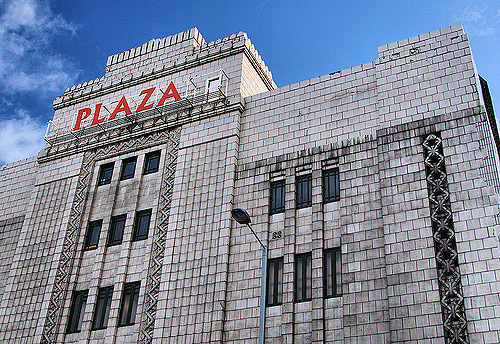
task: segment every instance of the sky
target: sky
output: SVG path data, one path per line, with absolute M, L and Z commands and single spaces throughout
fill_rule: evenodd
M 479 74 L 488 81 L 498 118 L 500 114 L 500 2 L 496 0 L 465 0 L 375 1 L 369 0 L 303 1 L 260 0 L 204 1 L 148 1 L 117 1 L 73 0 L 55 1 L 33 0 L 0 0 L 0 165 L 36 155 L 44 146 L 43 137 L 49 120 L 53 117 L 52 101 L 67 88 L 103 76 L 108 56 L 141 45 L 153 38 L 162 38 L 196 27 L 208 42 L 242 31 L 246 32 L 273 75 L 274 82 L 280 87 L 372 61 L 377 58 L 377 48 L 381 45 L 460 23 L 468 35 Z

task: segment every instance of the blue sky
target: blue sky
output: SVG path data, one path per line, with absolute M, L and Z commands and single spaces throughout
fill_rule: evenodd
M 479 73 L 488 81 L 498 116 L 500 109 L 500 2 L 496 1 L 443 0 L 439 1 L 279 1 L 146 1 L 82 1 L 0 0 L 0 165 L 35 155 L 44 145 L 42 138 L 48 120 L 53 116 L 52 101 L 68 87 L 103 76 L 107 56 L 138 46 L 152 38 L 162 38 L 196 26 L 207 42 L 241 31 L 246 32 L 271 71 L 279 87 L 371 61 L 377 58 L 377 47 L 381 45 L 462 22 L 470 41 Z

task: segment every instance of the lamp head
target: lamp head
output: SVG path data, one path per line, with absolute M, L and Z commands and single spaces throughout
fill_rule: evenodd
M 250 224 L 251 222 L 251 220 L 249 214 L 244 210 L 240 208 L 236 208 L 231 210 L 231 214 L 233 218 L 234 219 L 240 224 Z

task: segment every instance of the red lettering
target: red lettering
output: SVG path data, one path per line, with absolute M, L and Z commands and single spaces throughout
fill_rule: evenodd
M 89 108 L 83 108 L 78 111 L 77 118 L 75 126 L 73 130 L 77 130 L 80 129 L 81 121 L 87 118 L 91 113 L 91 109 Z
M 154 103 L 148 104 L 150 105 L 145 105 L 153 93 L 155 89 L 155 87 L 153 87 L 142 91 L 140 94 L 141 95 L 146 94 L 144 98 L 138 107 L 136 111 L 137 112 L 138 112 L 149 109 L 153 107 Z
M 168 98 L 174 97 L 175 101 L 177 101 L 181 99 L 181 98 L 172 81 L 170 83 L 160 100 L 157 105 L 157 106 L 161 106 L 164 105 L 165 100 Z
M 95 111 L 91 125 L 97 124 L 102 122 L 106 119 L 104 118 L 99 119 L 100 110 L 102 105 L 102 103 L 98 103 L 100 104 L 96 104 Z
M 117 114 L 123 111 L 125 111 L 125 115 L 128 115 L 132 113 L 127 102 L 124 95 L 122 97 L 118 104 L 108 119 L 110 120 L 114 119 Z

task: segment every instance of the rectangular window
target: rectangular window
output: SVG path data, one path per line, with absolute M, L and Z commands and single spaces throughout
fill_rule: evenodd
M 124 289 L 121 302 L 119 322 L 119 326 L 133 325 L 135 322 L 136 313 L 138 301 L 140 286 L 140 282 L 133 282 L 131 283 L 127 283 L 124 285 Z
M 69 320 L 67 328 L 67 333 L 71 333 L 80 332 L 83 320 L 84 313 L 88 295 L 88 290 L 84 290 L 82 291 L 77 291 L 73 293 L 70 312 Z
M 335 201 L 339 201 L 340 197 L 340 189 L 339 172 L 338 168 L 327 170 L 323 172 L 323 199 L 324 203 L 334 202 Z
M 97 248 L 101 229 L 102 227 L 102 220 L 99 220 L 95 221 L 89 222 L 86 235 L 85 241 L 84 250 L 88 250 Z
M 341 268 L 341 250 L 342 249 L 338 248 L 333 249 L 325 250 L 324 255 L 324 287 L 325 297 L 334 297 L 342 295 Z
M 120 180 L 124 180 L 128 179 L 133 178 L 135 172 L 135 168 L 137 159 L 137 157 L 134 157 L 123 160 L 122 165 Z
M 96 305 L 92 327 L 93 330 L 105 329 L 107 326 L 111 304 L 113 292 L 113 285 L 108 287 L 100 288 L 98 294 L 97 298 Z
M 274 214 L 286 211 L 285 210 L 285 183 L 284 179 L 279 181 L 271 182 L 270 197 L 270 214 Z
M 309 253 L 304 254 L 296 255 L 295 260 L 295 301 L 299 302 L 311 300 L 312 296 L 312 267 L 311 265 L 312 255 L 313 254 Z
M 278 305 L 282 303 L 282 291 L 283 261 L 283 257 L 279 258 L 271 259 L 268 262 L 267 290 L 267 305 L 270 306 Z
M 144 170 L 143 174 L 148 174 L 157 172 L 159 169 L 160 155 L 161 151 L 157 151 L 146 154 L 145 159 L 144 166 Z
M 110 184 L 113 172 L 114 163 L 109 163 L 100 166 L 99 176 L 98 181 L 98 186 L 109 184 Z
M 296 179 L 296 209 L 308 207 L 312 205 L 312 177 L 310 173 L 306 175 L 298 176 Z
M 109 232 L 107 245 L 110 246 L 117 245 L 121 245 L 122 241 L 124 230 L 126 219 L 126 214 L 123 215 L 115 216 L 111 218 L 110 230 Z
M 147 209 L 149 210 L 145 210 L 137 212 L 136 215 L 134 229 L 133 241 L 135 241 L 147 239 L 148 235 L 150 221 L 151 215 L 151 209 Z

